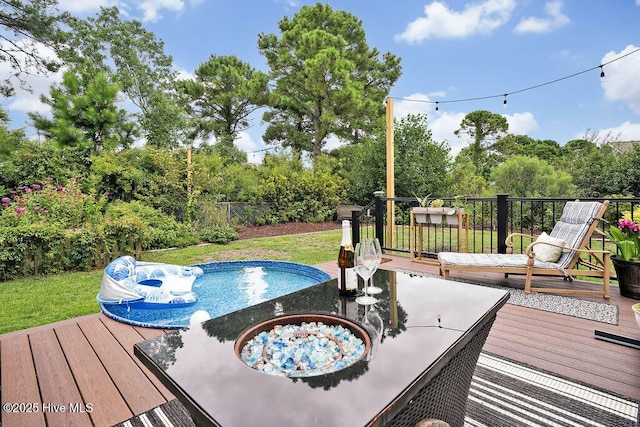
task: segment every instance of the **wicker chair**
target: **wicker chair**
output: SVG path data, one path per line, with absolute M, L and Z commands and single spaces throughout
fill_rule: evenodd
M 600 295 L 609 299 L 610 253 L 605 250 L 593 250 L 588 247 L 590 238 L 607 208 L 610 201 L 598 202 L 582 202 L 578 200 L 566 203 L 561 217 L 549 235 L 550 239 L 544 240 L 539 238 L 528 245 L 524 254 L 512 254 L 513 236 L 536 237 L 517 233 L 510 234 L 506 240 L 509 254 L 474 254 L 447 252 L 440 252 L 438 256 L 441 274 L 448 280 L 452 271 L 483 272 L 498 272 L 508 274 L 526 274 L 525 293 L 533 291 L 572 294 Z M 558 276 L 571 281 L 575 275 L 603 278 L 603 290 L 591 290 L 564 288 L 559 289 L 532 287 L 533 275 Z M 557 248 L 559 258 L 554 261 L 541 259 L 535 252 L 547 252 L 540 249 L 550 249 Z M 587 267 L 579 270 L 580 266 Z

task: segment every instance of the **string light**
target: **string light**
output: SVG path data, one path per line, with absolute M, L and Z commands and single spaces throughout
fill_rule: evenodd
M 639 48 L 599 65 L 573 74 L 535 85 L 511 92 L 508 92 L 500 94 L 469 98 L 458 99 L 438 101 L 412 99 L 395 97 L 390 97 L 398 100 L 415 102 L 434 103 L 436 104 L 436 111 L 439 111 L 439 103 L 455 103 L 475 101 L 500 97 L 504 97 L 503 105 L 506 109 L 507 103 L 507 96 L 516 94 L 556 83 L 601 68 L 600 78 L 603 79 L 605 75 L 603 67 L 630 55 L 640 52 L 640 48 Z

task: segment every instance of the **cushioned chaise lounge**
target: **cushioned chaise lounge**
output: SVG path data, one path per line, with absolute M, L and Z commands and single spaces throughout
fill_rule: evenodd
M 509 254 L 473 254 L 449 252 L 440 252 L 438 256 L 441 274 L 448 280 L 452 271 L 481 272 L 494 272 L 508 274 L 526 274 L 525 292 L 544 292 L 599 295 L 609 299 L 610 252 L 603 250 L 592 250 L 588 247 L 590 238 L 607 208 L 609 202 L 584 202 L 576 201 L 566 203 L 561 217 L 549 235 L 544 233 L 528 245 L 524 254 L 512 254 L 513 236 L 536 237 L 517 233 L 507 236 L 506 242 Z M 572 281 L 575 275 L 603 278 L 603 290 L 590 290 L 565 288 L 559 289 L 532 287 L 533 275 L 559 276 Z

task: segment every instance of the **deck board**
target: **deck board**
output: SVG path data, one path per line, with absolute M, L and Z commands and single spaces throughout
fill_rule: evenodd
M 92 403 L 94 408 L 91 414 L 47 414 L 47 424 L 42 413 L 28 414 L 2 413 L 1 426 L 90 425 L 111 425 L 125 420 L 172 399 L 173 395 L 133 356 L 133 344 L 169 332 L 164 330 L 135 327 L 117 322 L 101 314 L 95 314 L 0 336 L 0 394 L 2 402 L 25 402 Z M 619 296 L 617 288 L 612 287 L 612 298 L 574 296 L 581 299 L 614 304 L 619 307 L 619 325 L 611 325 L 508 304 L 500 310 L 484 348 L 488 352 L 618 394 L 640 400 L 640 351 L 595 339 L 593 332 L 597 329 L 640 339 L 640 329 L 636 324 L 631 305 L 637 301 Z M 407 256 L 384 255 L 389 259 L 382 268 L 397 268 L 437 274 L 437 267 L 412 262 Z M 458 277 L 522 288 L 525 279 L 517 276 L 504 277 L 496 274 L 476 274 Z M 317 265 L 335 278 L 338 271 L 335 261 Z M 556 287 L 564 281 L 555 278 L 536 278 L 536 283 Z M 572 282 L 563 286 L 590 286 L 580 282 Z
M 0 389 L 3 403 L 23 403 L 28 404 L 35 403 L 40 404 L 39 389 L 28 336 L 23 335 L 5 340 L 0 340 Z M 35 426 L 44 425 L 45 420 L 42 411 L 38 410 L 37 412 L 0 412 L 0 420 L 7 426 Z
M 164 398 L 169 400 L 173 398 L 172 393 L 161 383 L 159 379 L 151 374 L 139 359 L 134 355 L 133 348 L 134 344 L 150 338 L 154 337 L 164 332 L 153 329 L 146 329 L 153 332 L 144 335 L 140 334 L 138 329 L 129 327 L 130 326 L 105 317 L 102 321 L 111 333 L 129 355 L 144 373 L 151 381 L 157 390 L 161 393 Z
M 47 424 L 54 426 L 92 426 L 88 413 L 72 413 L 69 409 L 69 405 L 82 403 L 82 397 L 62 349 L 59 344 L 55 331 L 51 329 L 37 332 L 30 336 L 31 348 L 40 390 L 41 404 L 41 411 L 44 412 Z
M 82 390 L 83 404 L 91 403 L 90 416 L 95 425 L 112 425 L 120 421 L 129 414 L 133 415 L 126 402 L 111 379 L 102 363 L 95 353 L 78 325 L 71 325 L 56 330 L 59 341 L 67 357 L 67 361 L 74 375 L 79 389 Z
M 104 325 L 99 316 L 82 323 L 80 326 L 87 339 L 102 362 L 114 383 L 124 398 L 133 414 L 138 414 L 151 409 L 167 401 L 154 386 L 152 382 Z

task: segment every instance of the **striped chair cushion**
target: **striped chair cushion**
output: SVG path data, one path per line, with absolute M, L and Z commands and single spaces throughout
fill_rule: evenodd
M 522 254 L 489 254 L 485 253 L 479 254 L 448 252 L 439 252 L 438 257 L 442 265 L 459 265 L 485 267 L 496 267 L 523 268 L 527 266 L 528 255 Z M 554 263 L 544 262 L 535 259 L 534 268 L 540 268 L 557 269 L 558 265 Z
M 575 249 L 580 249 L 582 241 L 589 229 L 602 205 L 600 202 L 567 202 L 562 213 L 561 217 L 552 230 L 550 236 L 564 241 L 566 246 Z M 573 256 L 573 251 L 564 251 L 557 263 L 561 267 L 567 267 Z
M 581 243 L 584 238 L 602 205 L 600 202 L 575 202 L 566 202 L 561 217 L 549 235 L 554 238 L 564 240 L 566 247 L 581 249 Z M 487 267 L 508 267 L 513 268 L 526 267 L 528 256 L 524 254 L 477 254 L 446 252 L 439 252 L 438 257 L 442 265 L 457 265 Z M 544 262 L 536 259 L 534 263 L 534 268 L 558 269 L 562 270 L 568 266 L 572 259 L 573 251 L 564 251 L 557 263 Z

